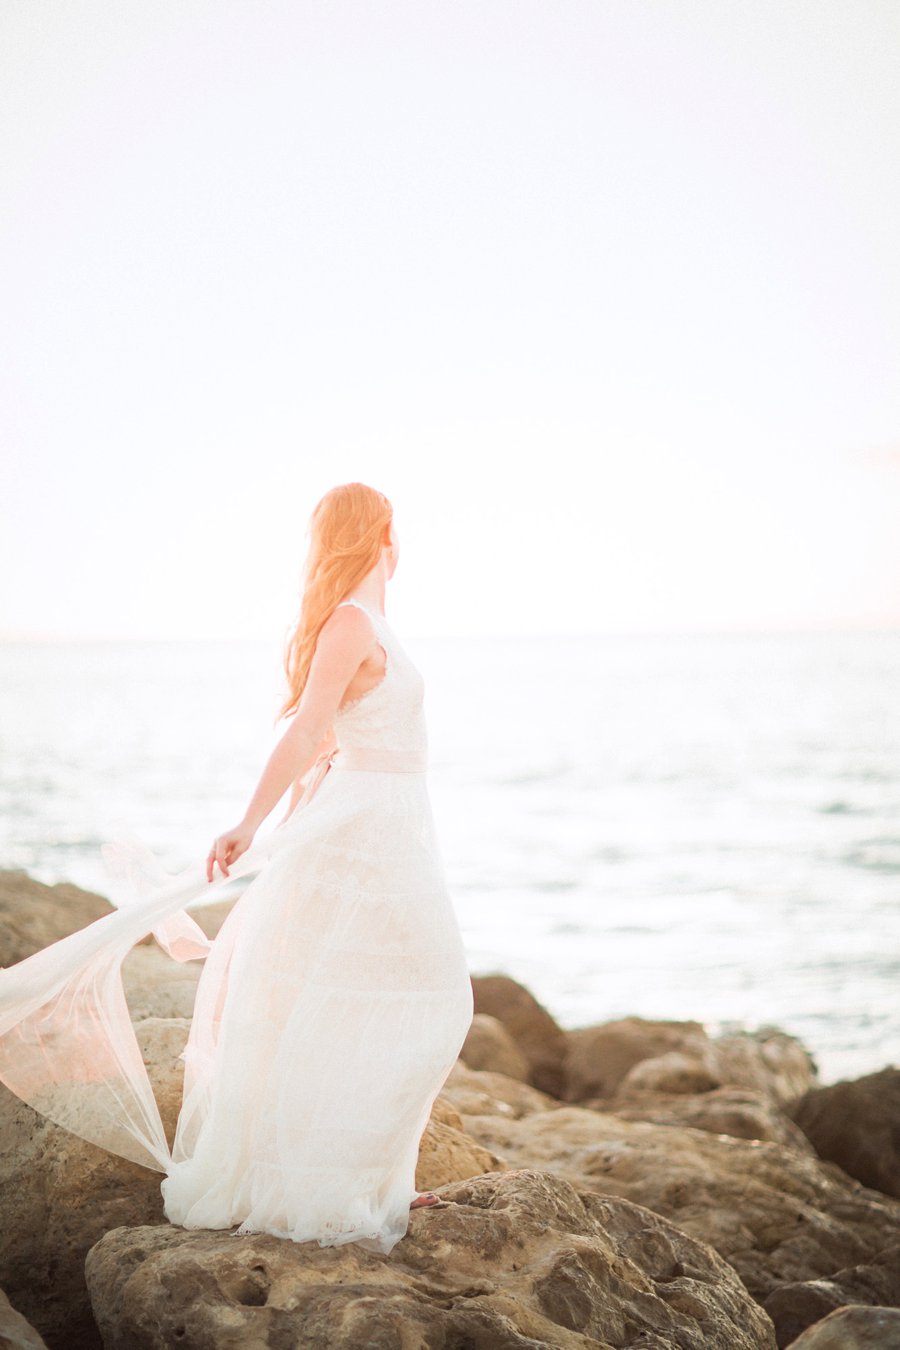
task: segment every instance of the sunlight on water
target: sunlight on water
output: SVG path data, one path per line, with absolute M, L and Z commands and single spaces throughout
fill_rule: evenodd
M 774 1023 L 800 1036 L 813 1052 L 826 1082 L 900 1061 L 900 633 L 407 641 L 405 646 L 426 677 L 431 754 L 430 789 L 445 861 L 473 972 L 501 969 L 523 980 L 566 1026 L 627 1015 L 699 1019 L 713 1029 Z M 102 892 L 107 884 L 99 843 L 121 831 L 139 835 L 173 871 L 205 853 L 213 836 L 239 819 L 277 734 L 272 725 L 281 689 L 280 650 L 270 643 L 6 644 L 0 669 L 0 865 L 25 869 L 46 883 L 65 879 Z

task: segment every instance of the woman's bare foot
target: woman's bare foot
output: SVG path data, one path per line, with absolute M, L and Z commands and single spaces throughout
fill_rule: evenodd
M 418 1195 L 414 1201 L 410 1203 L 410 1209 L 422 1207 L 447 1204 L 435 1192 L 429 1191 Z

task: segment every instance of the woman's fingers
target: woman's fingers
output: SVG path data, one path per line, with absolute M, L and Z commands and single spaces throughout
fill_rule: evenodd
M 254 831 L 248 829 L 243 824 L 223 833 L 216 838 L 206 860 L 206 873 L 208 882 L 212 882 L 214 878 L 215 864 L 218 863 L 224 877 L 230 877 L 229 868 L 251 847 Z
M 215 865 L 218 862 L 220 868 L 225 876 L 229 875 L 227 865 L 231 860 L 227 855 L 232 845 L 225 846 L 222 840 L 218 839 L 208 855 L 206 870 L 208 883 L 213 881 Z

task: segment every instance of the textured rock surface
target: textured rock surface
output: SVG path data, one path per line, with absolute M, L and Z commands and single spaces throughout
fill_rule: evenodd
M 747 1139 L 755 1139 L 779 1143 L 811 1155 L 815 1153 L 812 1145 L 799 1127 L 774 1105 L 766 1094 L 750 1088 L 722 1087 L 699 1094 L 682 1094 L 649 1092 L 634 1092 L 624 1098 L 617 1097 L 605 1105 L 597 1099 L 584 1104 L 614 1113 L 622 1119 L 645 1120 L 658 1124 L 685 1126 Z
M 900 1311 L 887 1308 L 848 1306 L 832 1313 L 806 1331 L 792 1343 L 791 1350 L 900 1350 Z
M 0 1282 L 16 1308 L 35 1325 L 53 1350 L 80 1350 L 100 1346 L 90 1309 L 82 1268 L 87 1251 L 108 1229 L 124 1224 L 165 1223 L 160 1192 L 161 1174 L 121 1159 L 90 1144 L 38 1115 L 0 1084 Z M 186 1038 L 187 1023 L 150 1021 L 136 1028 L 170 1140 L 179 1104 L 183 1066 L 177 1059 Z
M 833 1311 L 847 1304 L 900 1308 L 900 1242 L 884 1250 L 872 1262 L 847 1268 L 819 1280 L 781 1285 L 772 1292 L 763 1305 L 774 1321 L 779 1346 L 787 1346 L 807 1327 L 824 1318 Z
M 866 1185 L 900 1198 L 900 1070 L 891 1065 L 882 1070 L 856 1080 L 841 1082 L 807 1091 L 794 1105 L 790 1114 L 811 1141 L 820 1156 L 837 1164 L 846 1172 Z
M 503 1110 L 491 1115 L 483 1103 L 478 1115 L 467 1113 L 452 1082 L 444 1090 L 460 1111 L 467 1131 L 513 1165 L 545 1169 L 599 1193 L 621 1195 L 660 1213 L 697 1238 L 714 1246 L 739 1272 L 753 1294 L 763 1301 L 778 1284 L 816 1279 L 846 1267 L 872 1261 L 889 1245 L 900 1241 L 900 1202 L 861 1186 L 832 1165 L 780 1145 L 621 1118 L 572 1105 L 548 1111 L 533 1110 L 517 1118 Z
M 110 912 L 112 907 L 103 897 L 68 883 L 48 886 L 32 878 L 23 870 L 0 869 L 0 965 L 9 966 Z
M 498 1072 L 522 1081 L 527 1079 L 529 1068 L 528 1062 L 508 1031 L 496 1017 L 476 1012 L 460 1054 L 461 1059 L 472 1069 Z
M 528 1066 L 528 1080 L 533 1086 L 558 1097 L 562 1096 L 565 1078 L 566 1035 L 550 1014 L 523 985 L 503 974 L 472 976 L 475 1014 L 489 1014 L 502 1023 L 526 1059 Z
M 515 1118 L 537 1111 L 546 1111 L 561 1108 L 561 1104 L 554 1098 L 525 1083 L 496 1072 L 472 1070 L 458 1059 L 442 1089 L 442 1095 L 453 1103 L 461 1115 L 506 1115 Z
M 582 1103 L 594 1098 L 612 1104 L 614 1108 L 645 1100 L 648 1094 L 704 1094 L 726 1086 L 749 1089 L 764 1096 L 775 1107 L 786 1107 L 816 1082 L 815 1061 L 798 1039 L 768 1025 L 755 1031 L 710 1038 L 701 1024 L 694 1022 L 662 1022 L 632 1017 L 567 1032 L 565 1099 Z
M 53 1350 L 94 1350 L 100 1343 L 88 1303 L 83 1268 L 86 1252 L 107 1230 L 123 1225 L 168 1224 L 162 1211 L 161 1175 L 101 1150 L 38 1115 L 0 1084 L 0 1281 L 15 1305 L 40 1331 Z M 503 1160 L 460 1131 L 461 1121 L 453 1104 L 438 1097 L 421 1142 L 416 1175 L 417 1189 L 425 1190 L 490 1169 L 505 1167 Z M 171 1147 L 181 1099 L 184 1063 L 178 1059 L 190 1030 L 188 1019 L 148 1019 L 135 1027 Z
M 566 1031 L 565 1070 L 566 1083 L 564 1095 L 567 1100 L 581 1102 L 589 1098 L 611 1099 L 630 1070 L 639 1063 L 657 1058 L 671 1051 L 704 1053 L 708 1040 L 703 1024 L 692 1021 L 667 1021 L 629 1017 Z
M 0 966 L 9 966 L 113 911 L 105 897 L 64 882 L 50 887 L 30 877 L 22 870 L 0 870 Z M 123 979 L 128 1006 L 134 1022 L 150 1017 L 191 1017 L 202 962 L 177 963 L 171 959 L 149 934 L 124 958 Z M 193 916 L 207 936 L 214 937 L 234 903 L 233 899 L 195 910 Z
M 4 1292 L 0 1289 L 0 1350 L 47 1350 L 46 1343 L 26 1319 L 10 1303 Z
M 202 962 L 193 961 L 184 963 L 175 962 L 154 942 L 136 944 L 127 955 L 122 966 L 123 986 L 132 1021 L 136 1023 L 151 1018 L 191 1018 Z
M 349 1246 L 323 1249 L 314 1243 L 294 1244 L 257 1236 L 242 1238 L 168 1228 L 120 1229 L 107 1234 L 90 1252 L 85 1266 L 93 1304 L 107 1350 L 157 1350 L 182 1343 L 198 1350 L 302 1346 L 307 1350 L 370 1348 L 500 1350 L 608 1346 L 671 1350 L 773 1350 L 772 1322 L 750 1298 L 730 1267 L 712 1252 L 657 1216 L 626 1201 L 580 1194 L 560 1179 L 528 1170 L 483 1176 L 442 1189 L 450 1207 L 414 1212 L 408 1234 L 386 1258 Z
M 450 1182 L 471 1177 L 489 1171 L 506 1169 L 505 1161 L 479 1144 L 463 1131 L 462 1121 L 456 1109 L 444 1098 L 438 1097 L 433 1106 L 431 1116 L 420 1142 L 416 1173 L 416 1187 L 420 1190 L 436 1189 Z

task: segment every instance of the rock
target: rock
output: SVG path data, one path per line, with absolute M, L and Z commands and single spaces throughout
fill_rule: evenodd
M 16 1306 L 56 1350 L 99 1350 L 100 1340 L 89 1306 L 83 1268 L 86 1252 L 110 1228 L 125 1224 L 165 1223 L 160 1186 L 162 1174 L 115 1156 L 53 1124 L 0 1085 L 0 1255 L 0 1282 Z M 180 1102 L 184 1063 L 177 1059 L 186 1039 L 188 1023 L 152 1019 L 137 1026 L 136 1031 L 171 1146 Z
M 798 1038 L 770 1025 L 765 1025 L 754 1030 L 719 1036 L 713 1039 L 715 1072 L 720 1084 L 750 1088 L 764 1093 L 780 1108 L 788 1107 L 800 1094 L 817 1083 L 818 1069 L 815 1059 Z
M 0 966 L 10 966 L 111 912 L 112 906 L 101 896 L 68 883 L 48 886 L 32 878 L 24 870 L 4 869 L 0 873 Z
M 0 1245 L 0 1279 L 15 1305 L 55 1350 L 100 1350 L 101 1342 L 91 1314 L 82 1268 L 88 1249 L 110 1228 L 120 1223 L 146 1224 L 162 1220 L 161 1175 L 120 1159 L 58 1128 L 0 1087 L 0 1129 L 5 1143 L 0 1158 L 0 1191 L 2 1198 Z
M 113 911 L 113 906 L 104 897 L 66 882 L 48 886 L 30 877 L 24 870 L 0 870 L 0 965 L 9 966 Z M 191 1017 L 202 961 L 177 963 L 160 948 L 151 934 L 147 934 L 128 954 L 123 963 L 123 983 L 129 1010 L 135 1022 L 152 1017 Z M 214 937 L 236 900 L 232 899 L 192 910 L 192 915 L 207 936 Z
M 189 1018 L 149 1018 L 135 1025 L 135 1032 L 159 1108 L 168 1144 L 172 1147 L 178 1117 L 181 1107 L 183 1092 L 184 1062 L 179 1058 L 186 1044 L 191 1025 Z
M 152 1018 L 187 1019 L 192 1018 L 197 986 L 203 965 L 203 961 L 177 962 L 153 941 L 150 945 L 143 943 L 136 944 L 126 956 L 122 966 L 123 987 L 132 1021 L 136 1023 Z
M 540 1090 L 561 1097 L 564 1081 L 565 1034 L 550 1014 L 523 985 L 503 974 L 472 976 L 475 1014 L 489 1014 L 502 1023 L 527 1061 L 529 1082 Z
M 845 1267 L 872 1262 L 887 1246 L 900 1241 L 900 1203 L 851 1181 L 838 1167 L 779 1144 L 712 1134 L 702 1130 L 634 1121 L 575 1106 L 531 1111 L 516 1118 L 506 1109 L 468 1114 L 455 1097 L 467 1132 L 514 1167 L 540 1168 L 562 1176 L 581 1189 L 622 1196 L 655 1211 L 701 1241 L 707 1242 L 734 1266 L 753 1295 L 762 1302 L 779 1284 L 819 1279 Z
M 628 1018 L 565 1031 L 565 1100 L 581 1101 L 587 1098 L 611 1098 L 629 1071 L 643 1061 L 655 1059 L 671 1050 L 685 1051 L 696 1050 L 696 1058 L 706 1052 L 708 1040 L 702 1023 L 690 1021 L 657 1021 L 636 1017 Z
M 183 1344 L 195 1350 L 239 1350 L 302 1345 L 305 1350 L 386 1350 L 401 1346 L 477 1350 L 571 1350 L 592 1345 L 671 1350 L 774 1350 L 773 1326 L 730 1268 L 713 1251 L 654 1214 L 625 1200 L 579 1192 L 559 1178 L 529 1169 L 510 1173 L 491 1173 L 442 1188 L 442 1197 L 456 1202 L 445 1208 L 413 1210 L 409 1232 L 386 1258 L 350 1244 L 332 1249 L 256 1235 L 242 1237 L 164 1227 L 113 1230 L 96 1244 L 86 1258 L 86 1277 L 106 1350 L 141 1350 Z
M 239 897 L 239 893 L 226 900 L 211 904 L 196 907 L 188 911 L 208 938 L 215 938 L 228 915 Z M 241 893 L 246 887 L 242 886 Z
M 162 1174 L 126 1161 L 94 1146 L 40 1116 L 0 1084 L 0 1222 L 0 1281 L 18 1307 L 56 1350 L 99 1350 L 100 1340 L 89 1308 L 83 1268 L 86 1252 L 107 1230 L 124 1225 L 169 1224 L 164 1216 L 160 1188 Z M 506 1165 L 504 1160 L 462 1132 L 460 1117 L 453 1103 L 438 1096 L 421 1141 L 416 1176 L 417 1189 L 425 1190 Z M 171 1148 L 182 1097 L 183 1062 L 178 1058 L 187 1040 L 189 1019 L 151 1018 L 136 1024 L 136 1033 Z
M 599 1098 L 583 1104 L 608 1111 L 623 1119 L 648 1121 L 658 1124 L 693 1127 L 717 1134 L 729 1134 L 736 1137 L 776 1142 L 808 1154 L 814 1153 L 812 1145 L 800 1129 L 761 1092 L 746 1088 L 722 1087 L 700 1094 L 683 1094 L 633 1091 L 613 1098 L 611 1103 L 603 1103 Z
M 435 1190 L 453 1181 L 463 1180 L 487 1171 L 505 1170 L 506 1166 L 504 1160 L 477 1143 L 463 1131 L 462 1121 L 456 1108 L 445 1098 L 439 1096 L 434 1103 L 431 1114 L 420 1142 L 415 1181 L 418 1191 Z
M 900 1069 L 890 1065 L 883 1069 L 855 1080 L 845 1081 L 808 1090 L 790 1109 L 790 1115 L 807 1136 L 820 1156 L 839 1165 L 844 1171 L 867 1186 L 900 1198 Z
M 561 1105 L 556 1099 L 526 1084 L 499 1073 L 472 1070 L 458 1059 L 442 1088 L 442 1096 L 453 1104 L 461 1115 L 508 1115 L 514 1119 L 534 1111 L 545 1111 L 555 1109 Z
M 726 1086 L 746 1088 L 764 1094 L 776 1107 L 785 1107 L 814 1083 L 816 1075 L 815 1061 L 798 1039 L 768 1025 L 753 1031 L 710 1038 L 698 1022 L 663 1022 L 630 1017 L 618 1021 L 567 1031 L 565 1099 L 580 1102 L 594 1098 L 623 1104 L 649 1093 L 698 1094 Z
M 460 1055 L 463 1061 L 472 1069 L 498 1072 L 525 1082 L 529 1071 L 528 1061 L 500 1020 L 485 1013 L 475 1013 Z
M 900 1311 L 888 1308 L 862 1307 L 850 1305 L 837 1310 L 812 1326 L 791 1344 L 791 1350 L 900 1350 Z
M 895 1244 L 881 1253 L 869 1264 L 855 1266 L 837 1272 L 826 1278 L 800 1283 L 790 1283 L 778 1287 L 767 1298 L 764 1305 L 775 1326 L 779 1346 L 788 1346 L 804 1330 L 837 1309 L 850 1304 L 900 1308 L 900 1244 Z
M 0 1350 L 47 1350 L 46 1343 L 26 1319 L 12 1307 L 4 1292 L 0 1289 Z

